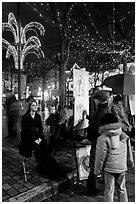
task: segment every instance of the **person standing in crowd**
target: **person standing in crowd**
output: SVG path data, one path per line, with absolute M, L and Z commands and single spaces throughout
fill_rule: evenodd
M 102 88 L 101 86 L 96 86 L 93 90 L 93 91 L 89 98 L 89 115 L 87 115 L 87 119 L 89 119 L 89 127 L 90 125 L 90 124 L 92 121 L 93 116 L 97 109 L 97 107 L 94 99 L 93 98 L 94 94 L 98 91 L 103 89 Z
M 42 99 L 41 104 L 41 109 L 44 113 L 45 107 L 45 101 L 46 100 Z
M 135 166 L 134 165 L 129 136 L 122 132 L 122 123 L 118 121 L 118 119 L 115 115 L 111 113 L 107 113 L 101 118 L 99 131 L 101 135 L 100 136 L 97 141 L 96 151 L 95 158 L 95 165 L 94 172 L 96 176 L 100 175 L 102 171 L 104 171 L 105 183 L 104 201 L 107 202 L 113 202 L 115 187 L 116 189 L 118 194 L 118 198 L 119 202 L 128 202 L 127 191 L 126 192 L 125 179 L 125 173 L 127 169 L 127 159 L 131 168 L 132 167 Z M 127 157 L 128 154 L 128 159 Z
M 50 126 L 50 131 L 51 135 L 54 134 L 55 130 L 57 129 L 59 117 L 59 113 L 57 110 L 56 112 L 53 106 L 50 110 L 50 113 L 47 119 L 45 120 L 45 124 L 49 126 Z
M 108 97 L 107 92 L 103 90 L 100 90 L 94 93 L 93 97 L 97 106 L 97 108 L 96 112 L 95 112 L 91 123 L 89 127 L 87 135 L 87 139 L 91 142 L 90 161 L 90 172 L 89 176 L 87 180 L 87 194 L 93 195 L 97 193 L 96 184 L 96 177 L 94 173 L 94 169 L 95 155 L 96 145 L 97 139 L 99 136 L 98 129 L 99 131 L 99 124 L 100 118 L 104 116 L 106 112 L 107 113 L 110 112 L 110 108 L 109 108 L 107 99 Z
M 27 112 L 22 116 L 21 127 L 21 140 L 19 146 L 19 153 L 24 156 L 29 158 L 32 154 L 33 150 L 34 154 L 37 164 L 38 171 L 42 176 L 46 176 L 52 179 L 66 176 L 66 174 L 62 168 L 50 154 L 48 145 L 45 139 L 44 138 L 42 124 L 41 117 L 37 112 L 37 105 L 36 101 L 32 101 L 29 105 Z
M 59 102 L 58 103 L 58 98 L 56 97 L 54 101 L 55 106 L 55 110 L 58 110 L 58 106 Z
M 20 105 L 18 101 L 16 99 L 15 95 L 13 95 L 9 96 L 6 100 L 6 104 L 7 118 L 8 134 L 9 135 L 4 138 L 14 138 L 18 136 L 18 125 L 17 125 L 19 121 Z
M 103 89 L 102 88 L 101 86 L 95 86 L 92 93 L 89 98 L 89 115 L 86 116 L 86 117 L 89 121 L 89 125 L 87 131 L 87 135 L 90 135 L 90 131 L 92 127 L 92 123 L 93 117 L 97 110 L 97 103 L 96 105 L 95 101 L 93 97 L 96 92 Z
M 119 95 L 118 95 L 114 97 L 111 109 L 112 113 L 114 113 L 118 118 L 118 120 L 122 122 L 123 126 L 123 131 L 127 133 L 127 135 L 129 131 L 130 132 L 132 126 L 130 124 L 127 117 L 126 112 L 123 105 L 122 101 L 122 97 Z

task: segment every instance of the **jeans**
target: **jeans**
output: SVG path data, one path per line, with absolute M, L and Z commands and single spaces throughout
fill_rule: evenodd
M 127 191 L 126 192 L 125 179 L 125 172 L 119 173 L 112 173 L 106 172 L 104 173 L 105 179 L 105 192 L 104 194 L 105 198 L 105 202 L 113 202 L 114 195 L 114 191 L 116 187 L 116 189 L 118 194 L 118 198 L 119 202 L 128 202 Z

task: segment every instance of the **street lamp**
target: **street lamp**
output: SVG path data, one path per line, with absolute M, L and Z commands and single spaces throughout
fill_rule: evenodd
M 43 26 L 40 23 L 36 22 L 31 22 L 27 24 L 24 28 L 22 27 L 21 26 L 20 22 L 17 22 L 15 17 L 13 13 L 9 13 L 8 18 L 8 22 L 2 23 L 2 31 L 11 31 L 14 37 L 14 44 L 8 42 L 7 40 L 3 39 L 2 40 L 2 47 L 3 47 L 7 50 L 6 54 L 6 58 L 10 58 L 11 54 L 12 55 L 14 60 L 15 66 L 15 68 L 19 70 L 18 81 L 18 95 L 19 101 L 21 98 L 21 72 L 20 72 L 23 68 L 23 64 L 25 59 L 28 54 L 34 54 L 39 58 L 44 58 L 44 54 L 41 48 L 41 43 L 39 39 L 35 35 L 30 37 L 29 39 L 26 39 L 26 33 L 31 30 L 32 30 L 38 35 L 43 35 L 45 34 L 45 30 Z

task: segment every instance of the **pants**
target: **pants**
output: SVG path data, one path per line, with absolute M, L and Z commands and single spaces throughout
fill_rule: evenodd
M 54 132 L 50 137 L 49 144 L 48 144 L 50 152 L 52 152 L 52 150 L 58 148 L 60 145 L 62 141 L 66 140 L 66 126 L 65 124 L 61 124 L 57 126 Z
M 128 202 L 127 191 L 126 192 L 125 179 L 125 172 L 119 173 L 112 173 L 106 172 L 104 173 L 105 179 L 105 193 L 104 191 L 105 200 L 103 201 L 108 202 L 113 202 L 114 195 L 114 191 L 116 187 L 116 189 L 118 194 L 118 198 L 119 202 Z
M 33 144 L 32 149 L 33 149 L 35 158 L 38 165 L 38 169 L 39 173 L 43 174 L 41 175 L 46 175 L 51 179 L 59 178 L 60 177 L 64 177 L 66 176 L 66 172 L 63 169 L 58 163 L 51 155 L 49 151 L 49 149 L 47 143 L 45 141 L 41 141 L 41 143 L 39 145 L 35 143 Z

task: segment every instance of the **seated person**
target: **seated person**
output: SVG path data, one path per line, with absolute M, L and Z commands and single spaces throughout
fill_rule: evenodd
M 45 175 L 52 179 L 60 177 L 64 177 L 66 174 L 59 164 L 56 161 L 50 154 L 48 145 L 45 140 L 44 138 L 42 124 L 41 120 L 41 116 L 37 113 L 37 103 L 34 101 L 33 101 L 29 104 L 27 112 L 22 116 L 21 127 L 21 140 L 19 146 L 19 150 L 20 154 L 26 157 L 30 157 L 32 154 L 32 150 L 34 153 L 34 154 L 37 164 L 38 170 L 40 174 Z
M 59 115 L 58 111 L 54 112 L 51 112 L 49 116 L 45 121 L 45 124 L 50 126 L 50 133 L 53 134 L 54 134 L 55 130 L 56 130 L 58 125 Z

